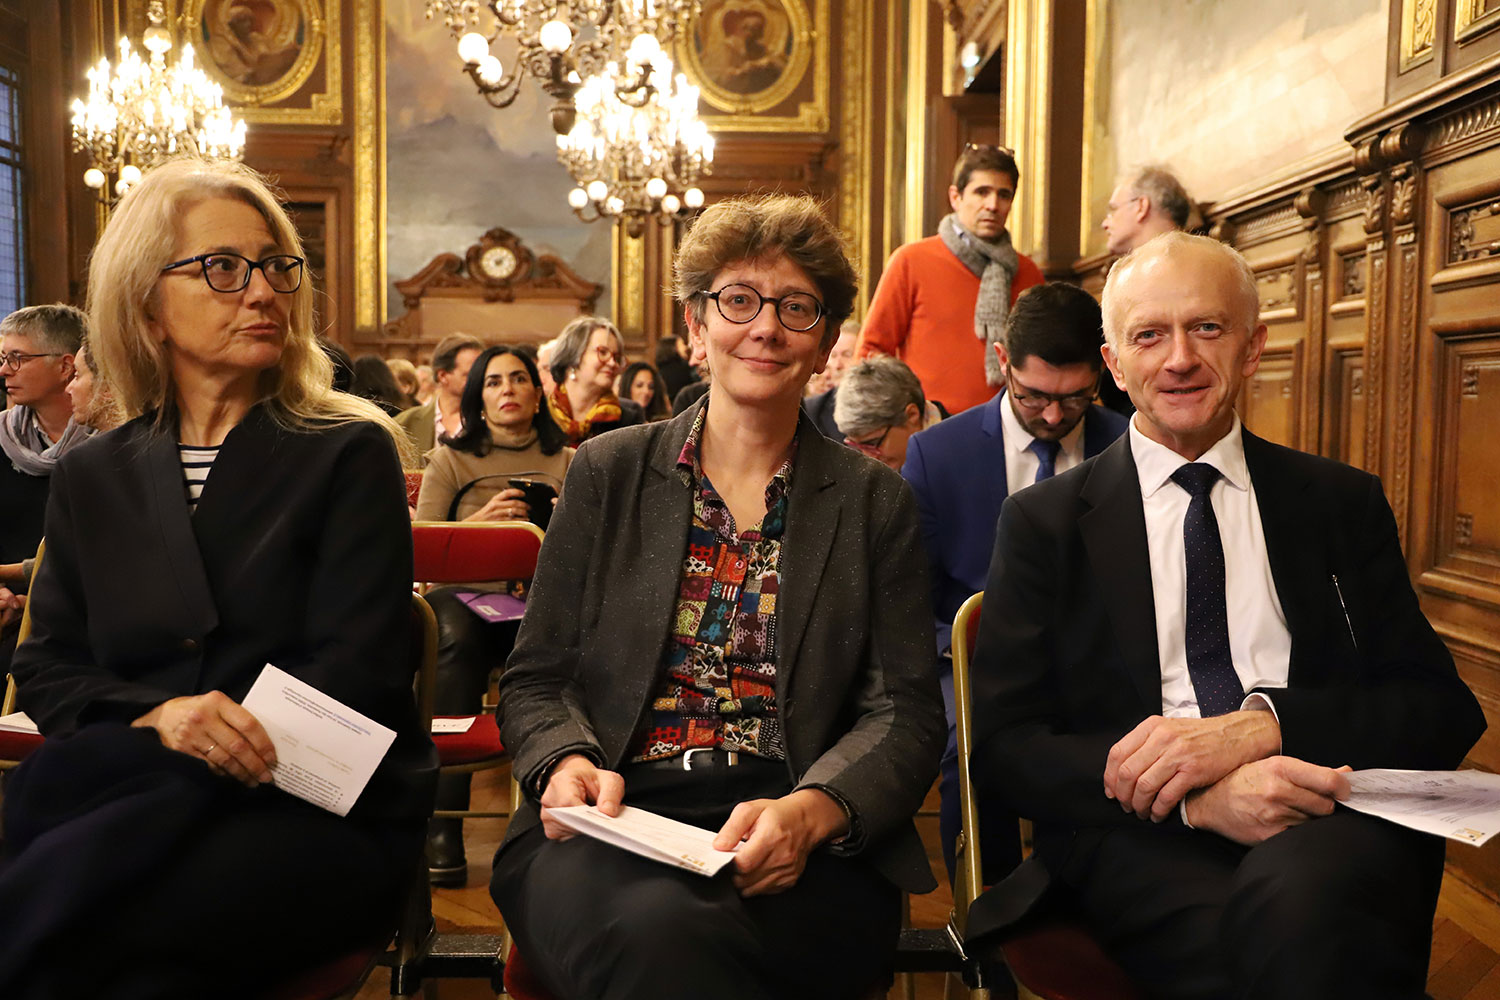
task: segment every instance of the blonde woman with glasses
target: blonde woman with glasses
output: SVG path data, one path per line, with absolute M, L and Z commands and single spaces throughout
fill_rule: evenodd
M 15 658 L 20 703 L 47 738 L 6 787 L 8 868 L 0 875 L 0 899 L 18 931 L 0 940 L 0 994 L 4 996 L 257 996 L 278 978 L 389 933 L 403 888 L 420 852 L 436 774 L 433 748 L 416 715 L 408 648 L 411 547 L 400 457 L 405 437 L 375 406 L 331 389 L 331 364 L 312 333 L 312 289 L 296 231 L 264 181 L 244 166 L 179 160 L 153 170 L 118 204 L 93 253 L 89 289 L 94 360 L 131 420 L 66 455 L 55 471 L 46 522 L 47 551 L 31 587 L 33 632 Z M 277 743 L 243 702 L 268 663 L 395 733 L 363 793 L 319 806 L 281 790 Z M 91 961 L 78 962 L 70 941 L 89 940 Z

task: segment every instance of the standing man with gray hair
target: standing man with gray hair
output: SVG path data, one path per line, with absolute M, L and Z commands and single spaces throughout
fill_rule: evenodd
M 1169 170 L 1161 166 L 1149 165 L 1140 168 L 1120 180 L 1110 197 L 1107 214 L 1101 225 L 1108 234 L 1108 249 L 1111 254 L 1123 254 L 1143 245 L 1155 236 L 1167 232 L 1186 229 L 1192 210 L 1192 204 L 1180 182 Z
M 949 197 L 953 212 L 940 221 L 938 234 L 900 247 L 891 257 L 877 287 L 855 354 L 858 359 L 882 353 L 904 360 L 921 381 L 927 397 L 955 414 L 987 401 L 1003 382 L 1003 372 L 991 348 L 1003 339 L 1008 312 L 1021 292 L 1044 281 L 1037 264 L 1013 248 L 1006 226 L 1020 177 L 1012 151 L 989 145 L 967 145 L 956 162 Z
M 0 462 L 0 564 L 20 563 L 34 556 L 42 535 L 51 472 L 61 455 L 92 432 L 72 419 L 72 405 L 66 389 L 75 371 L 75 356 L 85 342 L 89 325 L 85 313 L 65 303 L 25 307 L 0 320 L 0 377 L 4 377 L 9 407 L 0 417 L 0 448 L 5 456 Z M 13 632 L 0 641 L 0 657 L 7 667 L 15 640 Z M 9 596 L 0 597 L 0 622 L 8 622 L 15 610 Z M 24 584 L 17 582 L 10 589 L 23 590 Z

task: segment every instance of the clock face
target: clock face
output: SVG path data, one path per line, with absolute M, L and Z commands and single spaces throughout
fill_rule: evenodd
M 494 280 L 504 280 L 512 276 L 517 267 L 517 260 L 515 255 L 509 248 L 500 246 L 490 248 L 483 253 L 480 259 L 480 266 L 485 275 Z

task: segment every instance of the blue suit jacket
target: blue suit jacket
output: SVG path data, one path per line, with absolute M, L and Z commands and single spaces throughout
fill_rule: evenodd
M 937 617 L 939 651 L 948 650 L 950 626 L 963 601 L 986 586 L 1000 509 L 1010 491 L 1007 481 L 1001 410 L 1005 403 L 1003 390 L 986 403 L 964 411 L 912 436 L 901 475 L 911 484 L 919 506 L 922 531 L 932 564 L 933 603 Z M 1084 452 L 1086 459 L 1101 452 L 1127 429 L 1129 419 L 1103 407 L 1092 406 L 1084 417 Z

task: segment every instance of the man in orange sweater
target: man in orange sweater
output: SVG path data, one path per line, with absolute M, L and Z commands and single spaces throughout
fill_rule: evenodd
M 1014 250 L 1005 227 L 1020 177 L 1012 152 L 1001 147 L 968 145 L 957 160 L 949 193 L 952 212 L 941 221 L 938 234 L 906 245 L 893 252 L 879 283 L 861 334 L 858 357 L 887 353 L 905 361 L 921 380 L 926 395 L 954 413 L 989 401 L 1004 380 L 991 344 L 1002 342 L 1009 309 L 1021 292 L 1045 280 L 1035 262 Z

